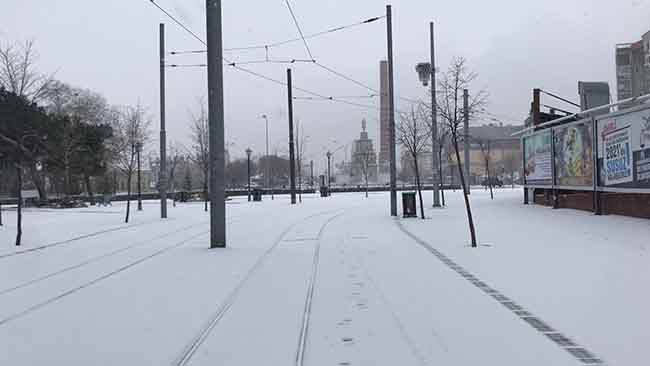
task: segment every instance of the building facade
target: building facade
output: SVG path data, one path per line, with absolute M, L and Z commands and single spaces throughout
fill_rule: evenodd
M 487 177 L 485 158 L 487 151 L 484 154 L 485 147 L 489 141 L 489 155 L 490 175 L 502 179 L 508 183 L 512 180 L 518 180 L 521 175 L 522 157 L 520 138 L 512 135 L 525 127 L 519 126 L 488 124 L 486 125 L 470 127 L 470 175 L 469 180 L 471 184 L 480 184 L 483 179 Z M 452 145 L 445 148 L 447 157 L 447 163 L 453 173 L 450 179 L 454 179 L 457 174 L 456 160 Z M 463 145 L 461 143 L 460 149 L 461 160 L 464 155 Z M 483 142 L 484 148 L 483 150 L 479 141 Z
M 617 92 L 618 101 L 650 93 L 650 30 L 643 35 L 641 40 L 631 43 L 616 44 L 616 56 Z
M 368 137 L 367 126 L 365 118 L 362 122 L 362 130 L 360 134 L 360 138 L 353 141 L 351 156 L 351 177 L 352 182 L 361 182 L 365 183 L 366 174 L 367 174 L 369 182 L 376 182 L 378 175 L 377 155 L 374 147 L 373 140 Z

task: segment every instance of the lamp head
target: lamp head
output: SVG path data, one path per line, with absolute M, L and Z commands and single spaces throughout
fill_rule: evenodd
M 416 71 L 421 82 L 422 82 L 423 86 L 427 87 L 429 84 L 430 79 L 432 72 L 432 68 L 430 63 L 426 62 L 422 63 L 418 63 L 416 66 Z

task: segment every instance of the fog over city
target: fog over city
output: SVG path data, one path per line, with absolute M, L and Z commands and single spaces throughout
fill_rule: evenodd
M 469 67 L 480 75 L 475 86 L 489 91 L 488 120 L 495 117 L 506 124 L 522 124 L 529 111 L 532 85 L 577 101 L 577 80 L 608 81 L 615 91 L 614 44 L 634 40 L 647 29 L 648 2 L 595 0 L 527 2 L 513 0 L 450 2 L 436 2 L 416 0 L 392 2 L 394 14 L 396 109 L 408 109 L 410 104 L 399 97 L 427 100 L 426 91 L 418 81 L 413 60 L 428 61 L 428 21 L 436 21 L 437 68 L 445 70 L 453 56 L 467 57 Z M 158 109 L 158 22 L 167 23 L 167 50 L 172 51 L 201 50 L 205 46 L 175 24 L 147 0 L 117 0 L 106 2 L 79 0 L 51 1 L 7 1 L 0 14 L 0 42 L 11 42 L 33 39 L 39 56 L 38 65 L 43 72 L 56 72 L 56 78 L 78 87 L 91 89 L 102 94 L 113 104 L 134 104 L 140 101 L 157 121 Z M 233 157 L 243 157 L 245 148 L 251 147 L 257 155 L 265 150 L 263 113 L 269 115 L 271 151 L 287 154 L 286 88 L 226 66 L 224 70 L 226 137 Z M 386 28 L 383 20 L 309 40 L 313 57 L 320 63 L 375 89 L 379 89 L 379 61 L 386 58 Z M 300 121 L 310 139 L 306 146 L 308 156 L 324 169 L 324 146 L 333 149 L 358 137 L 361 119 L 368 119 L 370 138 L 377 139 L 379 112 L 366 108 L 325 101 L 297 100 L 294 106 L 296 119 Z M 284 1 L 239 0 L 223 2 L 224 47 L 229 48 L 266 44 L 299 36 Z M 188 109 L 196 108 L 198 98 L 207 94 L 206 68 L 167 69 L 167 97 L 168 139 L 190 146 Z M 297 1 L 293 7 L 306 35 L 384 15 L 386 2 L 373 0 Z M 328 96 L 361 96 L 373 93 L 312 64 L 294 63 L 294 85 Z M 205 5 L 201 0 L 159 0 L 160 4 L 204 39 Z M 301 41 L 284 46 L 269 49 L 273 59 L 309 59 Z M 247 68 L 278 80 L 286 80 L 286 64 L 250 64 Z M 265 59 L 265 51 L 259 50 L 226 52 L 226 57 L 237 62 Z M 169 56 L 168 62 L 178 64 L 200 64 L 206 62 L 204 54 Z M 378 98 L 351 101 L 378 106 Z M 309 96 L 297 91 L 295 96 Z

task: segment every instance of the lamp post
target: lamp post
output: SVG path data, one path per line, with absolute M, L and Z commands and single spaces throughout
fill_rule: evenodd
M 142 205 L 141 184 L 141 159 L 140 159 L 142 147 L 142 143 L 138 142 L 137 144 L 136 142 L 137 164 L 137 172 L 138 170 L 137 179 L 138 201 L 138 205 L 137 209 L 138 211 L 142 211 L 143 209 Z
M 266 138 L 265 141 L 266 148 L 265 163 L 265 188 L 268 189 L 270 180 L 269 179 L 269 162 L 270 164 L 269 157 L 269 132 L 268 117 L 265 113 L 261 116 L 265 121 Z
M 435 63 L 434 23 L 430 22 L 430 42 L 431 58 L 430 62 L 420 63 L 415 67 L 420 80 L 426 88 L 431 81 L 431 116 L 432 158 L 432 170 L 433 202 L 433 207 L 441 207 L 440 202 L 440 194 L 441 178 L 439 174 L 438 148 L 439 150 L 438 142 L 437 112 L 436 89 L 436 81 L 435 74 L 436 70 Z
M 247 159 L 247 174 L 248 178 L 247 182 L 248 198 L 249 203 L 251 200 L 251 170 L 250 166 L 252 150 L 249 148 L 246 149 Z
M 332 153 L 329 151 L 328 150 L 326 154 L 328 162 L 327 165 L 327 184 L 329 190 L 331 187 L 331 161 Z

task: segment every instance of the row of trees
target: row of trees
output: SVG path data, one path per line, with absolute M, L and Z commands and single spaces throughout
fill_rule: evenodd
M 487 92 L 483 90 L 473 92 L 469 99 L 466 114 L 462 98 L 464 89 L 470 89 L 471 84 L 477 78 L 477 74 L 468 69 L 466 60 L 461 57 L 455 57 L 452 61 L 448 69 L 440 74 L 437 87 L 439 93 L 436 109 L 439 119 L 437 135 L 438 157 L 442 162 L 442 153 L 445 146 L 451 145 L 455 159 L 462 187 L 472 246 L 477 246 L 475 228 L 469 198 L 469 187 L 464 174 L 460 152 L 460 145 L 467 137 L 462 126 L 463 121 L 466 116 L 471 120 L 475 119 L 485 108 L 487 101 Z M 401 113 L 396 128 L 397 140 L 410 156 L 415 171 L 416 183 L 420 204 L 421 219 L 425 218 L 424 214 L 418 158 L 427 151 L 431 151 L 432 130 L 431 105 L 423 102 L 415 106 L 408 113 Z M 442 177 L 442 169 L 438 172 Z
M 67 198 L 85 191 L 93 201 L 94 191 L 91 178 L 103 176 L 109 168 L 118 169 L 130 182 L 136 167 L 136 158 L 149 140 L 150 120 L 143 106 L 112 106 L 100 95 L 89 90 L 76 88 L 55 79 L 53 75 L 41 73 L 36 69 L 36 56 L 32 41 L 21 44 L 0 45 L 0 142 L 0 159 L 4 168 L 3 180 L 13 180 L 15 184 L 13 190 L 18 197 L 18 225 L 16 245 L 20 245 L 22 233 L 22 191 L 26 183 L 38 190 L 39 201 L 47 202 L 49 193 L 54 192 Z M 127 207 L 125 221 L 129 221 L 130 201 Z

